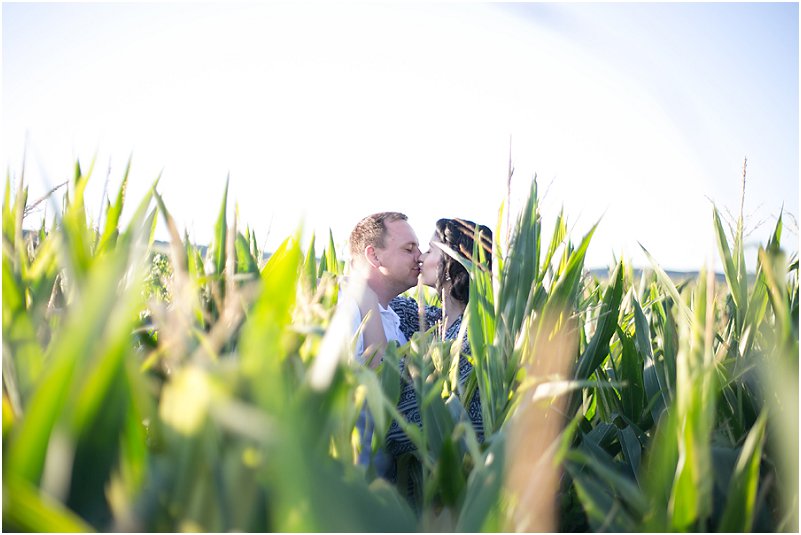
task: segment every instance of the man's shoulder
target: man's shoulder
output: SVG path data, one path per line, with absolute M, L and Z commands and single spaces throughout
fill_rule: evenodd
M 361 319 L 361 313 L 355 297 L 348 292 L 344 291 L 340 291 L 337 298 L 336 311 L 337 313 L 351 317 L 360 321 Z

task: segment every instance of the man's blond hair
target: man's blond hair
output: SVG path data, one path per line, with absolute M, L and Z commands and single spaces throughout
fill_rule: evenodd
M 363 253 L 368 246 L 372 246 L 378 248 L 384 248 L 387 231 L 386 223 L 400 220 L 407 221 L 407 216 L 399 212 L 380 212 L 368 216 L 359 221 L 351 233 L 349 240 L 349 251 L 352 259 Z

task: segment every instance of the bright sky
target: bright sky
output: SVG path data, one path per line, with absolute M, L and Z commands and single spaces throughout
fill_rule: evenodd
M 27 139 L 26 175 L 33 200 L 70 176 L 76 157 L 86 165 L 97 155 L 89 207 L 96 218 L 107 173 L 110 197 L 115 194 L 129 155 L 134 154 L 126 210 L 128 214 L 163 169 L 159 190 L 172 214 L 198 244 L 210 241 L 226 178 L 230 174 L 229 202 L 270 251 L 302 222 L 326 242 L 329 226 L 342 247 L 355 221 L 377 210 L 405 211 L 422 244 L 427 244 L 438 217 L 463 217 L 496 227 L 498 209 L 505 195 L 510 138 L 514 167 L 513 191 L 518 199 L 536 172 L 541 189 L 546 232 L 563 206 L 576 242 L 600 218 L 587 260 L 588 267 L 603 267 L 622 255 L 638 266 L 648 265 L 636 242 L 642 243 L 665 268 L 696 270 L 708 260 L 720 267 L 713 239 L 711 201 L 735 214 L 739 209 L 743 157 L 749 157 L 745 210 L 751 234 L 752 243 L 765 241 L 783 204 L 786 248 L 798 250 L 799 162 L 799 4 L 494 4 L 426 2 L 39 4 L 2 3 L 2 160 L 12 177 L 19 177 Z

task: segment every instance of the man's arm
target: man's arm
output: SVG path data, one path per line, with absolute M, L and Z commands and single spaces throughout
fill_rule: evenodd
M 365 321 L 363 332 L 364 351 L 363 358 L 370 368 L 375 369 L 382 361 L 387 342 L 379 307 L 378 299 L 375 293 L 366 285 L 364 285 L 356 298 L 359 309 Z
M 374 369 L 379 365 L 382 360 L 387 341 L 379 308 L 378 298 L 374 291 L 367 285 L 365 281 L 358 278 L 352 278 L 343 286 L 342 290 L 349 307 L 354 307 L 351 313 L 353 317 L 352 328 L 354 334 L 364 321 L 364 325 L 356 349 L 358 359 L 363 363 Z

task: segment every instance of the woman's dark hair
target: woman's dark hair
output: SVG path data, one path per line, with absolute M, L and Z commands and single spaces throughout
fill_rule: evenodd
M 480 245 L 483 249 L 487 267 L 491 269 L 492 255 L 492 232 L 488 227 L 463 219 L 449 219 L 443 218 L 436 221 L 436 232 L 438 240 L 471 261 L 479 261 L 473 258 L 474 238 L 477 226 L 480 234 Z M 469 273 L 459 262 L 443 251 L 442 257 L 437 272 L 436 288 L 438 292 L 442 290 L 445 282 L 450 279 L 451 284 L 450 295 L 459 302 L 467 303 L 469 299 Z

